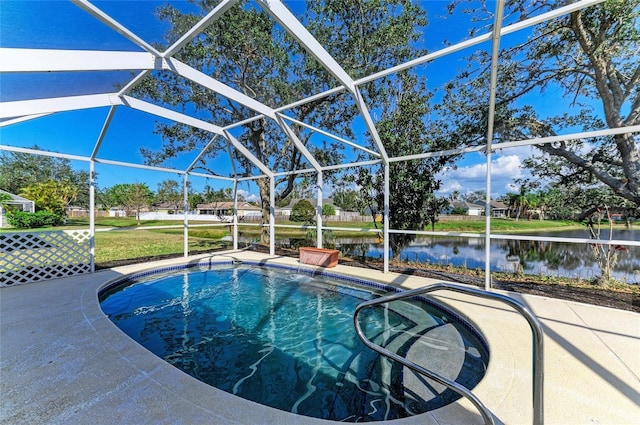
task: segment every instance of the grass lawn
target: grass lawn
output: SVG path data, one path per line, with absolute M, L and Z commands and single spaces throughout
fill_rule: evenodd
M 574 221 L 566 220 L 560 220 L 556 221 L 548 220 L 519 220 L 495 218 L 491 220 L 491 232 L 512 233 L 535 231 L 542 231 L 565 230 L 580 229 L 586 227 L 582 224 Z M 460 221 L 441 221 L 435 224 L 435 231 L 452 232 L 467 232 L 484 233 L 486 224 L 484 217 L 478 220 Z
M 153 230 L 120 231 L 114 232 L 96 232 L 95 240 L 96 252 L 96 264 L 102 265 L 121 260 L 140 258 L 164 256 L 174 254 L 179 254 L 183 252 L 183 235 L 181 229 L 166 229 L 165 231 Z M 213 239 L 214 234 L 210 230 L 209 237 L 200 237 L 190 234 L 188 245 L 190 253 L 220 249 L 229 246 L 228 242 L 219 241 L 222 236 Z
M 128 259 L 165 256 L 183 253 L 183 230 L 181 221 L 159 220 L 143 221 L 136 230 L 128 229 L 138 227 L 135 218 L 120 218 L 98 217 L 96 221 L 96 263 L 100 265 Z M 577 229 L 585 226 L 572 221 L 554 221 L 498 219 L 492 219 L 491 226 L 493 232 L 506 233 Z M 189 232 L 189 251 L 193 253 L 230 247 L 229 243 L 220 239 L 230 234 L 228 227 L 190 227 Z M 375 223 L 357 222 L 322 222 L 327 227 L 340 227 L 354 230 L 332 230 L 333 236 L 339 238 L 373 237 L 377 233 L 364 231 L 360 229 L 375 229 Z M 486 219 L 482 217 L 477 220 L 442 220 L 436 224 L 435 231 L 448 232 L 465 232 L 484 233 Z M 276 228 L 276 239 L 308 237 L 308 233 L 316 230 L 313 224 L 306 229 L 284 228 Z M 37 231 L 52 230 L 86 229 L 89 223 L 87 218 L 69 218 L 65 227 L 45 228 L 32 229 Z M 242 237 L 258 239 L 261 232 L 260 226 L 239 225 L 239 232 Z M 173 229 L 144 229 L 152 226 L 181 226 Z M 300 226 L 300 222 L 278 221 L 277 224 Z M 119 228 L 123 230 L 107 232 L 98 231 L 105 228 Z M 211 222 L 190 222 L 190 224 L 211 224 Z M 429 225 L 425 230 L 432 230 Z M 16 231 L 11 229 L 3 229 L 7 231 Z

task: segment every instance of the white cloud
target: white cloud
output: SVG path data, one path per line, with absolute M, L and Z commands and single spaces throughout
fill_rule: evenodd
M 514 179 L 525 178 L 529 175 L 528 171 L 523 168 L 523 159 L 529 156 L 531 152 L 530 148 L 524 149 L 509 149 L 509 155 L 502 155 L 499 153 L 495 153 L 491 162 L 491 192 L 494 197 L 499 196 L 507 192 L 514 191 Z M 437 178 L 441 179 L 442 186 L 438 193 L 442 196 L 449 194 L 455 190 L 464 193 L 485 190 L 486 186 L 486 163 L 480 162 L 478 163 L 465 166 L 461 166 L 456 169 L 447 169 L 438 174 Z
M 241 197 L 245 199 L 246 201 L 251 202 L 257 202 L 261 201 L 259 196 L 255 194 L 251 194 L 247 191 L 246 190 L 238 189 L 237 194 Z

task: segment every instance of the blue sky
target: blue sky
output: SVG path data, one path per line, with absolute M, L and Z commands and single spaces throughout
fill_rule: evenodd
M 28 47 L 32 48 L 141 50 L 70 2 L 54 1 L 16 1 L 2 0 L 0 8 L 0 46 L 5 47 Z M 108 111 L 106 107 L 88 110 L 61 113 L 14 125 L 0 128 L 0 144 L 28 148 L 36 144 L 43 149 L 86 156 L 90 155 Z M 130 79 L 130 72 L 95 73 L 56 73 L 25 75 L 0 75 L 0 95 L 3 101 L 37 97 L 112 92 L 115 84 Z M 117 111 L 100 151 L 99 158 L 138 163 L 143 162 L 138 146 L 159 147 L 162 140 L 152 132 L 159 118 L 121 107 Z M 152 0 L 133 1 L 97 1 L 93 3 L 128 27 L 132 31 L 149 43 L 162 42 L 162 36 L 168 27 L 154 16 L 153 11 L 164 2 Z M 469 25 L 468 18 L 445 19 L 447 1 L 422 2 L 428 11 L 430 23 L 425 32 L 424 47 L 432 51 L 442 48 L 444 41 L 455 42 L 466 39 Z M 459 161 L 457 170 L 452 170 L 442 175 L 443 182 L 442 195 L 457 190 L 463 192 L 484 189 L 485 157 L 481 154 L 468 154 Z M 521 148 L 494 154 L 492 193 L 500 194 L 513 189 L 508 186 L 515 178 L 524 177 L 520 161 L 531 153 L 531 148 Z M 146 182 L 153 191 L 161 180 L 180 178 L 175 174 L 146 171 L 97 164 L 98 185 L 103 188 L 118 183 Z M 427 76 L 430 88 L 438 87 L 455 76 L 457 70 L 464 67 L 463 57 L 472 52 L 468 50 L 452 56 L 440 59 L 421 69 Z M 557 101 L 560 94 L 552 91 L 536 101 L 537 105 L 549 114 L 561 112 L 565 103 Z M 190 178 L 198 191 L 206 184 L 219 188 L 229 184 L 212 179 Z M 225 175 L 229 172 L 229 159 L 224 155 L 210 165 Z M 167 167 L 185 168 L 194 157 L 188 156 L 166 162 Z M 285 2 L 296 13 L 303 7 L 303 2 Z M 178 1 L 173 3 L 185 10 L 194 10 L 190 2 Z M 255 198 L 257 189 L 246 184 L 242 188 Z M 511 43 L 527 35 L 519 34 Z M 73 163 L 79 167 L 89 167 L 82 163 Z

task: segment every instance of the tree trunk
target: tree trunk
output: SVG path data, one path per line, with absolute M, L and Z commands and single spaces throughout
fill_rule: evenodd
M 270 189 L 269 180 L 265 178 L 257 180 L 257 184 L 259 189 L 261 201 L 262 217 L 261 224 L 263 225 L 261 229 L 260 239 L 260 243 L 264 245 L 268 245 L 270 241 L 269 234 L 269 227 L 268 227 L 270 215 Z

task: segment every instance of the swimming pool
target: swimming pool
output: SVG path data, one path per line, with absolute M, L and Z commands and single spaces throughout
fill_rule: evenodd
M 380 357 L 360 343 L 353 328 L 353 314 L 356 304 L 392 289 L 372 282 L 365 286 L 321 276 L 312 276 L 293 269 L 278 269 L 241 265 L 208 265 L 173 271 L 154 271 L 120 280 L 102 291 L 100 295 L 102 309 L 124 332 L 156 355 L 199 380 L 230 393 L 265 405 L 303 415 L 352 422 L 396 419 L 438 408 L 457 399 L 456 395 L 433 384 L 426 385 L 402 367 Z M 445 311 L 421 301 L 395 302 L 388 307 L 369 310 L 364 313 L 362 323 L 368 337 L 408 358 L 418 358 L 421 363 L 471 388 L 482 379 L 488 360 L 488 351 L 482 338 Z M 445 373 L 441 370 L 443 365 L 450 369 Z

